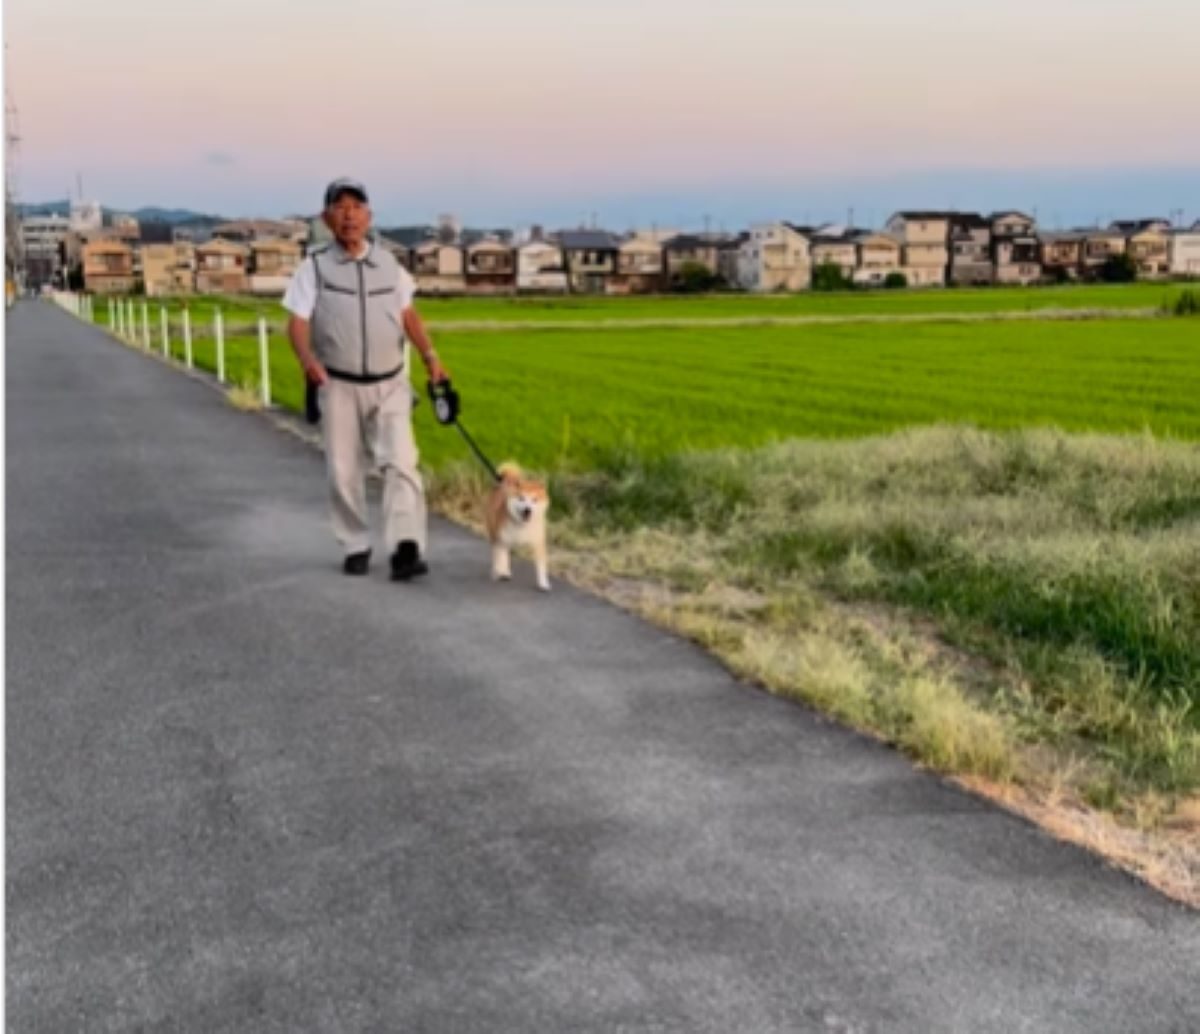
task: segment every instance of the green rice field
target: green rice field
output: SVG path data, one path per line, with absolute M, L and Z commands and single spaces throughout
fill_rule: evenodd
M 439 351 L 463 398 L 463 421 L 489 454 L 519 457 L 528 467 L 585 466 L 617 447 L 653 456 L 725 446 L 757 446 L 783 438 L 855 438 L 915 425 L 966 423 L 993 429 L 1054 426 L 1073 431 L 1143 432 L 1189 440 L 1200 439 L 1200 325 L 1188 319 L 1124 321 L 666 329 L 444 331 L 435 335 Z M 271 337 L 272 396 L 284 406 L 299 409 L 303 383 L 285 338 Z M 417 417 L 424 460 L 434 468 L 464 455 L 459 436 L 431 421 L 427 406 Z M 257 381 L 258 345 L 254 337 L 236 336 L 227 341 L 229 379 Z M 212 341 L 196 341 L 196 361 L 203 367 L 216 367 Z M 417 364 L 412 383 L 423 392 L 425 371 Z
M 933 291 L 868 291 L 766 295 L 729 294 L 694 296 L 615 297 L 571 296 L 560 298 L 445 298 L 418 296 L 418 309 L 430 324 L 467 322 L 575 322 L 637 320 L 686 320 L 785 319 L 811 317 L 902 316 L 1036 312 L 1042 310 L 1148 310 L 1171 306 L 1183 288 L 1173 283 L 1020 288 L 952 289 Z M 175 323 L 186 305 L 198 326 L 209 324 L 214 309 L 220 307 L 227 325 L 253 323 L 260 314 L 273 323 L 280 323 L 287 317 L 278 300 L 240 297 L 222 298 L 199 296 L 187 299 L 148 300 L 153 323 L 161 305 L 166 304 Z M 107 308 L 104 299 L 96 300 L 96 320 L 107 322 Z M 141 298 L 134 301 L 140 313 Z

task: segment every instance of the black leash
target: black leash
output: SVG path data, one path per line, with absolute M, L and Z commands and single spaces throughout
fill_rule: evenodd
M 435 418 L 442 424 L 455 426 L 476 456 L 496 482 L 502 481 L 497 469 L 482 451 L 458 419 L 460 406 L 458 393 L 454 390 L 449 379 L 438 382 L 427 382 L 427 390 L 433 404 Z

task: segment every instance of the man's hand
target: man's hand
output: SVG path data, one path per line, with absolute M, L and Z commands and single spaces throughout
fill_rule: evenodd
M 319 386 L 324 384 L 329 380 L 327 372 L 322 364 L 313 356 L 309 355 L 301 359 L 301 363 L 307 380 L 311 383 Z
M 431 381 L 438 383 L 449 379 L 449 374 L 442 365 L 439 358 L 435 352 L 431 352 L 429 356 L 424 358 L 425 364 Z
M 288 324 L 289 341 L 308 382 L 319 386 L 328 382 L 328 375 L 324 367 L 316 358 L 312 351 L 309 321 L 292 314 Z

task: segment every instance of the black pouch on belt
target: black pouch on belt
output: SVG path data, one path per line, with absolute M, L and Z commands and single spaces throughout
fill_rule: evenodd
M 307 422 L 311 424 L 317 424 L 320 420 L 321 416 L 319 402 L 319 386 L 310 380 L 306 380 L 305 415 Z

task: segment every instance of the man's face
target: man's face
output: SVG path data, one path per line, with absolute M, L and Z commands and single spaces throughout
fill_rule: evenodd
M 371 222 L 371 212 L 369 206 L 352 193 L 342 192 L 325 211 L 324 218 L 328 227 L 342 245 L 353 249 L 358 247 L 363 243 Z

